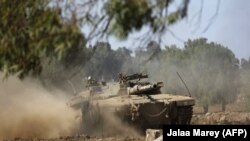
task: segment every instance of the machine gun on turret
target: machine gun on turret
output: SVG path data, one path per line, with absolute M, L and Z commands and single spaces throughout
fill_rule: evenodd
M 149 75 L 140 73 L 136 73 L 134 74 L 125 76 L 125 78 L 127 81 L 132 80 L 138 79 L 139 80 L 144 78 L 148 78 L 148 76 Z
M 137 73 L 130 75 L 123 75 L 121 72 L 119 75 L 119 82 L 122 83 L 126 83 L 132 80 L 137 80 L 135 79 L 139 80 L 144 78 L 148 78 L 148 75 L 147 74 Z

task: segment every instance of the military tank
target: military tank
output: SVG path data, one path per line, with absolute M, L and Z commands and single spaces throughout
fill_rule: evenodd
M 148 74 L 136 73 L 137 74 L 127 75 L 119 74 L 119 82 L 111 84 L 107 84 L 108 90 L 104 96 L 87 95 L 89 97 L 84 97 L 82 96 L 80 100 L 78 96 L 78 102 L 73 102 L 72 106 L 77 105 L 81 105 L 82 117 L 83 124 L 85 127 L 85 129 L 91 129 L 88 127 L 94 127 L 102 125 L 102 123 L 105 123 L 101 117 L 104 115 L 114 115 L 123 122 L 145 131 L 145 129 L 150 128 L 161 128 L 163 124 L 190 124 L 191 118 L 192 118 L 193 108 L 195 101 L 192 97 L 188 96 L 180 95 L 176 95 L 164 93 L 161 92 L 161 88 L 163 87 L 163 82 L 152 83 L 148 81 L 142 81 L 148 78 Z

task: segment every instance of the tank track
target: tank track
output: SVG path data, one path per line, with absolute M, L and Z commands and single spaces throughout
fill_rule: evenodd
M 181 106 L 183 107 L 178 107 L 177 116 L 177 124 L 185 124 L 183 125 L 187 124 L 190 124 L 192 118 L 193 112 L 193 107 L 191 106 Z

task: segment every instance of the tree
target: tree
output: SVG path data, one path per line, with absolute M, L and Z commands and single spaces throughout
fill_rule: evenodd
M 136 65 L 134 60 L 132 56 L 131 57 L 132 51 L 124 47 L 121 47 L 119 48 L 115 51 L 115 59 L 116 57 L 119 61 L 119 65 L 121 65 L 121 67 L 119 71 L 119 73 L 121 73 L 126 74 L 126 73 L 130 74 L 134 72 L 135 72 L 135 65 Z M 116 79 L 118 76 L 117 74 Z
M 0 0 L 0 60 L 0 71 L 4 72 L 6 76 L 13 74 L 17 74 L 21 78 L 27 75 L 32 74 L 34 75 L 39 74 L 42 70 L 42 59 L 48 57 L 49 61 L 57 59 L 63 58 L 66 52 L 70 51 L 70 47 L 71 48 L 77 47 L 84 43 L 84 39 L 77 25 L 69 21 L 63 19 L 60 12 L 60 9 L 54 8 L 49 6 L 50 1 L 46 0 L 35 0 L 37 1 L 29 0 L 16 0 L 12 1 L 6 0 Z
M 241 85 L 240 89 L 240 93 L 244 96 L 245 100 L 246 105 L 245 103 L 245 105 L 247 110 L 249 111 L 250 109 L 250 103 L 249 105 L 250 97 L 250 87 L 249 89 L 250 81 L 250 57 L 248 60 L 244 59 L 241 60 L 241 68 L 240 70 L 241 74 L 240 72 L 241 77 L 240 77 L 241 79 L 240 83 Z
M 182 83 L 177 76 L 176 73 L 178 71 L 186 82 L 190 90 L 192 95 L 196 98 L 199 104 L 204 107 L 204 110 L 207 111 L 210 104 L 220 103 L 222 106 L 222 110 L 225 110 L 225 105 L 233 101 L 236 97 L 238 93 L 239 81 L 239 62 L 232 52 L 232 51 L 222 45 L 211 42 L 207 42 L 207 39 L 201 38 L 200 39 L 188 40 L 185 45 L 184 49 L 180 49 L 175 46 L 166 47 L 166 49 L 162 50 L 159 55 L 161 59 L 157 60 L 153 60 L 148 61 L 147 65 L 147 71 L 151 74 L 154 79 L 161 80 L 162 78 L 166 85 L 164 91 L 168 93 L 179 94 L 184 94 L 188 95 L 186 90 Z
M 87 76 L 89 75 L 95 78 L 95 79 L 109 80 L 116 78 L 121 69 L 123 63 L 116 57 L 116 53 L 115 51 L 111 49 L 111 47 L 109 43 L 101 42 L 99 42 L 92 48 L 91 53 L 92 55 L 88 62 L 86 64 L 84 68 L 85 73 Z
M 126 39 L 131 32 L 137 31 L 141 29 L 146 26 L 150 27 L 147 33 L 148 38 L 154 35 L 161 34 L 167 31 L 169 26 L 174 24 L 187 16 L 189 0 L 182 0 L 180 4 L 178 4 L 177 8 L 173 8 L 171 11 L 167 9 L 177 0 L 159 0 L 155 1 L 151 0 L 111 0 L 107 1 L 89 0 L 83 1 L 76 1 L 64 2 L 57 1 L 59 6 L 63 8 L 65 12 L 69 15 L 73 15 L 76 21 L 80 21 L 83 26 L 87 26 L 92 30 L 85 35 L 90 39 L 96 38 L 98 39 L 112 35 L 121 39 Z
M 206 39 L 199 39 L 191 41 L 190 40 L 186 43 L 185 48 L 191 59 L 190 66 L 190 70 L 194 69 L 197 74 L 192 76 L 196 79 L 198 88 L 197 93 L 203 94 L 199 96 L 202 104 L 205 106 L 216 103 L 221 103 L 223 112 L 225 109 L 225 105 L 233 101 L 238 93 L 239 81 L 239 61 L 232 52 L 232 51 L 221 45 L 212 42 L 208 44 Z

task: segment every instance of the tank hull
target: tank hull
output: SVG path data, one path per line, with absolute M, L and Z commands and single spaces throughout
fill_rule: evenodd
M 111 97 L 104 99 L 96 99 L 92 101 L 88 101 L 92 108 L 91 110 L 85 107 L 83 107 L 83 113 L 87 113 L 85 111 L 96 111 L 95 116 L 99 118 L 103 115 L 113 115 L 115 116 L 124 123 L 126 123 L 134 127 L 141 129 L 144 131 L 148 128 L 161 128 L 163 124 L 190 124 L 193 112 L 193 108 L 192 108 L 195 103 L 194 99 L 190 97 L 166 94 L 159 94 L 155 95 L 122 95 L 124 96 L 119 95 Z M 82 116 L 85 120 L 84 116 L 88 116 L 86 114 Z M 102 125 L 100 123 L 96 125 Z M 97 121 L 102 121 L 100 120 L 94 120 Z M 85 121 L 88 122 L 90 121 Z
M 126 76 L 121 74 L 119 77 L 119 83 L 107 83 L 105 90 L 102 86 L 102 90 L 101 94 L 97 89 L 90 89 L 90 92 L 80 94 L 71 99 L 70 103 L 68 104 L 72 107 L 76 106 L 81 108 L 82 118 L 83 132 L 89 134 L 99 132 L 95 130 L 101 129 L 100 133 L 103 132 L 105 125 L 107 130 L 112 129 L 109 123 L 113 124 L 113 121 L 118 121 L 124 123 L 120 126 L 116 125 L 112 127 L 120 127 L 122 128 L 124 124 L 128 125 L 131 127 L 139 128 L 144 133 L 147 128 L 161 128 L 165 124 L 190 124 L 193 112 L 193 105 L 195 105 L 195 101 L 192 97 L 186 96 L 161 93 L 161 87 L 164 87 L 162 82 L 153 83 L 146 81 L 141 81 L 142 78 L 146 78 L 149 76 L 141 74 L 137 74 Z

